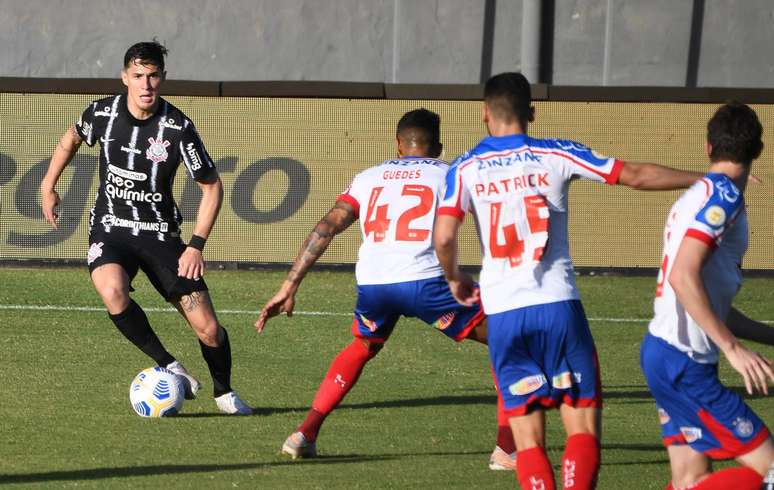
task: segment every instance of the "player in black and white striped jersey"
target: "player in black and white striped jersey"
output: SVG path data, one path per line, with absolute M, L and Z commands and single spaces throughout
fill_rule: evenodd
M 155 41 L 136 43 L 125 53 L 122 80 L 127 89 L 126 93 L 98 100 L 88 106 L 76 124 L 65 132 L 53 154 L 48 171 L 41 184 L 42 209 L 46 220 L 56 228 L 58 196 L 54 186 L 83 141 L 89 146 L 100 143 L 99 186 L 96 201 L 90 215 L 88 262 L 93 284 L 106 306 L 111 319 L 120 331 L 144 353 L 185 378 L 187 398 L 193 398 L 200 385 L 164 347 L 152 329 L 144 312 L 130 297 L 131 281 L 140 268 L 164 298 L 175 306 L 195 331 L 213 379 L 215 401 L 222 412 L 233 414 L 247 414 L 252 412 L 230 387 L 231 355 L 228 335 L 217 319 L 202 275 L 205 267 L 202 250 L 217 217 L 223 199 L 223 188 L 216 169 L 191 121 L 178 109 L 160 97 L 159 90 L 165 78 L 164 59 L 167 49 Z M 203 192 L 191 241 L 186 245 L 180 237 L 182 217 L 172 195 L 174 177 L 181 161 Z

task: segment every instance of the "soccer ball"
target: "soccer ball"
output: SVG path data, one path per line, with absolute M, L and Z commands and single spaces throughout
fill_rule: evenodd
M 130 402 L 135 412 L 142 417 L 166 417 L 176 415 L 181 410 L 184 400 L 184 387 L 181 378 L 168 369 L 161 367 L 152 367 L 142 371 L 135 377 L 130 386 Z

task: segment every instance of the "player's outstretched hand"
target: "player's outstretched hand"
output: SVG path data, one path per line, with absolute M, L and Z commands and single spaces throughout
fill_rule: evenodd
M 449 287 L 455 299 L 461 304 L 467 306 L 472 306 L 480 300 L 480 291 L 471 277 L 464 273 L 460 272 L 458 277 L 448 280 Z
M 739 344 L 734 344 L 736 345 L 724 353 L 732 367 L 742 375 L 747 392 L 752 395 L 756 391 L 766 394 L 768 394 L 768 383 L 770 379 L 774 383 L 774 371 L 772 371 L 772 362 L 759 354 Z
M 58 215 L 55 211 L 55 209 L 60 203 L 60 196 L 54 189 L 49 191 L 41 191 L 41 206 L 44 217 L 49 224 L 55 229 L 58 229 L 57 221 Z
M 295 291 L 291 288 L 284 286 L 269 300 L 261 311 L 259 316 L 255 323 L 255 327 L 258 333 L 263 331 L 268 320 L 282 313 L 286 313 L 288 317 L 292 317 L 295 301 Z
M 196 280 L 200 279 L 204 274 L 205 268 L 205 264 L 201 250 L 188 246 L 179 259 L 178 268 L 178 276 Z

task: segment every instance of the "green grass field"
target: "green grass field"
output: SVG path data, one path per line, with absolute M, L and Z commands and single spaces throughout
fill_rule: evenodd
M 489 471 L 486 460 L 494 445 L 495 403 L 486 349 L 470 341 L 456 344 L 416 320 L 403 320 L 385 349 L 367 367 L 356 387 L 327 421 L 317 442 L 321 458 L 294 462 L 278 454 L 282 441 L 299 424 L 332 357 L 350 341 L 350 314 L 354 297 L 354 279 L 351 273 L 312 271 L 301 288 L 294 318 L 277 318 L 259 335 L 252 329 L 256 313 L 280 283 L 283 271 L 228 271 L 208 273 L 207 279 L 222 323 L 229 329 L 234 355 L 233 387 L 258 411 L 253 417 L 220 416 L 210 396 L 211 382 L 196 340 L 177 313 L 151 310 L 148 317 L 167 346 L 206 385 L 197 400 L 187 402 L 178 418 L 147 420 L 134 415 L 128 401 L 128 387 L 135 374 L 152 363 L 122 338 L 106 316 L 84 269 L 4 269 L 0 273 L 0 485 L 33 487 L 158 488 L 514 488 L 512 473 Z M 599 489 L 662 489 L 668 479 L 668 462 L 661 443 L 657 416 L 639 367 L 639 346 L 651 308 L 654 278 L 580 277 L 579 285 L 600 354 L 605 399 L 602 467 Z M 755 319 L 774 320 L 774 279 L 747 279 L 735 305 Z M 549 455 L 558 470 L 564 439 L 557 416 L 551 413 L 548 435 Z M 142 275 L 135 282 L 137 302 L 149 309 L 167 307 Z M 774 424 L 774 396 L 746 398 L 768 425 Z M 741 379 L 722 361 L 720 374 L 727 384 L 741 390 Z M 39 310 L 36 306 L 97 307 L 97 311 Z M 758 348 L 772 359 L 774 347 Z

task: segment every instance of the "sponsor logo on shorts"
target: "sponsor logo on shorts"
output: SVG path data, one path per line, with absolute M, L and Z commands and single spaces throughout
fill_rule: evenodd
M 740 417 L 737 417 L 733 424 L 735 431 L 739 437 L 744 438 L 748 438 L 753 434 L 754 428 L 752 422 L 748 419 Z
M 717 205 L 713 205 L 708 208 L 705 212 L 704 216 L 707 222 L 711 225 L 715 227 L 720 227 L 725 221 L 726 217 L 726 213 L 722 207 Z
M 151 136 L 148 140 L 150 145 L 146 152 L 146 158 L 157 164 L 166 161 L 169 155 L 166 148 L 170 146 L 170 141 L 160 139 L 156 140 Z
M 671 420 L 669 414 L 662 408 L 658 407 L 657 412 L 658 410 L 658 415 L 661 426 L 666 424 Z
M 512 395 L 516 395 L 520 396 L 529 394 L 534 392 L 548 382 L 545 376 L 541 374 L 539 375 L 534 375 L 526 377 L 509 386 L 509 391 Z
M 687 443 L 692 443 L 702 438 L 702 431 L 700 428 L 692 427 L 680 427 L 680 431 Z
M 448 328 L 453 322 L 456 316 L 456 312 L 450 312 L 445 314 L 438 318 L 434 324 L 434 327 L 442 331 Z
M 178 125 L 175 125 L 175 120 L 170 118 L 166 118 L 168 119 L 163 119 L 159 122 L 159 126 L 176 130 L 182 130 L 182 126 Z
M 563 372 L 554 376 L 552 379 L 552 387 L 559 389 L 569 389 L 572 385 L 572 376 L 570 372 Z
M 378 326 L 377 326 L 376 322 L 368 319 L 364 316 L 361 313 L 360 318 L 361 322 L 370 330 L 368 331 L 374 332 L 376 331 Z
M 97 259 L 102 255 L 102 247 L 104 244 L 104 242 L 100 242 L 98 243 L 92 243 L 88 251 L 87 256 L 87 264 L 90 265 Z

